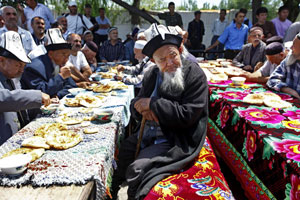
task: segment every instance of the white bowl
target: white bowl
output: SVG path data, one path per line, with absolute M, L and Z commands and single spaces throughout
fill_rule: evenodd
M 239 86 L 243 85 L 246 79 L 245 77 L 232 77 L 231 79 L 233 84 L 237 86 Z
M 75 96 L 80 93 L 80 92 L 86 90 L 82 88 L 72 88 L 68 90 L 73 96 Z
M 2 159 L 0 159 L 0 172 L 5 174 L 16 175 L 20 174 L 25 171 L 27 167 L 26 165 L 31 162 L 32 157 L 31 155 L 25 154 L 16 154 L 18 155 L 14 155 L 6 157 Z
M 95 119 L 102 122 L 106 122 L 110 121 L 114 113 L 114 111 L 110 110 L 106 110 L 102 109 L 100 110 L 96 110 L 94 116 Z
M 42 112 L 43 113 L 49 115 L 53 113 L 59 108 L 59 104 L 51 104 L 46 107 L 45 106 L 41 106 L 41 108 L 40 108 Z

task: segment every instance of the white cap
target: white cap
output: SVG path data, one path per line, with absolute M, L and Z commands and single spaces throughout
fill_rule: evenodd
M 147 42 L 148 41 L 142 40 L 137 40 L 135 43 L 134 48 L 137 49 L 143 49 Z
M 48 29 L 45 36 L 46 38 L 47 44 L 45 46 L 48 51 L 51 50 L 68 49 L 70 49 L 70 43 L 69 45 L 63 37 L 61 32 L 59 28 L 50 28 L 52 29 Z
M 76 1 L 70 1 L 68 5 L 68 6 L 72 7 L 70 6 L 77 6 L 77 5 Z
M 144 31 L 145 36 L 147 41 L 149 41 L 153 38 L 158 35 L 162 35 L 161 36 L 164 41 L 165 37 L 165 34 L 171 34 L 169 30 L 163 25 L 152 24 L 148 29 Z
M 290 50 L 293 44 L 293 41 L 289 41 L 284 43 L 284 47 L 289 50 Z
M 1 56 L 17 60 L 27 63 L 30 63 L 31 61 L 28 57 L 24 49 L 22 42 L 21 37 L 17 32 L 13 31 L 9 31 L 4 33 L 0 36 L 0 56 Z

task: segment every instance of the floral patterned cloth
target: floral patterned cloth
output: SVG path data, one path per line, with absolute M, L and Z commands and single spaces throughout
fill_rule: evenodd
M 232 88 L 228 83 L 226 87 L 214 85 L 210 86 L 210 117 L 217 125 L 217 129 L 221 130 L 218 134 L 208 132 L 208 136 L 213 144 L 218 147 L 218 151 L 237 177 L 245 191 L 246 196 L 250 198 L 263 199 L 299 199 L 300 189 L 299 185 L 300 169 L 300 101 L 295 99 L 288 95 L 271 91 L 264 87 L 238 88 Z M 257 92 L 273 92 L 279 95 L 283 99 L 292 103 L 293 107 L 286 109 L 277 109 L 261 106 L 255 106 L 242 102 L 242 98 L 247 94 Z M 251 191 L 248 185 L 252 182 L 259 189 Z M 235 162 L 237 157 L 242 160 L 243 165 L 231 164 Z M 230 151 L 236 155 L 232 157 L 228 156 L 228 149 L 235 149 Z
M 198 158 L 196 158 L 194 164 L 188 169 L 178 174 L 173 175 L 166 178 L 159 182 L 155 185 L 144 199 L 145 200 L 173 200 L 177 199 L 194 200 L 198 199 L 223 200 L 233 200 L 234 198 L 222 173 L 209 141 L 207 137 L 199 154 Z
M 100 123 L 95 121 L 87 122 L 88 126 L 81 124 L 68 126 L 69 129 L 83 136 L 83 141 L 74 147 L 66 150 L 46 150 L 45 154 L 39 159 L 32 163 L 30 163 L 28 168 L 25 173 L 17 177 L 13 177 L 2 174 L 0 176 L 0 185 L 5 186 L 17 186 L 29 184 L 36 187 L 42 187 L 54 185 L 71 185 L 69 184 L 83 185 L 92 180 L 96 182 L 96 199 L 104 198 L 110 181 L 111 175 L 113 169 L 114 155 L 116 147 L 116 142 L 122 133 L 124 127 L 128 122 L 130 116 L 128 108 L 130 101 L 133 96 L 133 86 L 128 89 L 118 92 L 120 95 L 108 97 L 106 103 L 104 103 L 101 109 L 109 108 L 114 111 L 114 115 L 109 123 Z M 20 147 L 23 139 L 33 136 L 34 131 L 43 124 L 56 122 L 58 112 L 49 116 L 43 116 L 35 120 L 22 129 L 0 147 L 0 157 L 7 152 Z M 87 117 L 92 114 L 84 114 L 80 113 L 80 108 L 62 106 L 64 111 L 57 111 L 67 113 L 72 116 L 81 117 Z M 83 128 L 98 128 L 98 133 L 94 134 L 83 134 Z M 95 112 L 98 108 L 93 109 Z

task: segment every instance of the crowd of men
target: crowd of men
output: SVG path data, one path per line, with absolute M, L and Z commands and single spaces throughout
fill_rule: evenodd
M 187 31 L 183 30 L 183 23 L 180 14 L 176 13 L 174 2 L 169 3 L 169 12 L 149 12 L 164 20 L 167 26 L 154 24 L 146 29 L 134 28 L 127 41 L 120 40 L 117 27 L 112 27 L 104 8 L 99 8 L 99 17 L 91 17 L 91 5 L 85 4 L 84 15 L 78 13 L 76 1 L 70 1 L 68 5 L 69 12 L 54 19 L 49 9 L 35 0 L 26 0 L 26 8 L 18 5 L 17 9 L 7 6 L 1 7 L 0 34 L 0 145 L 2 144 L 37 115 L 42 104 L 56 103 L 68 93 L 68 89 L 76 87 L 85 88 L 93 83 L 90 76 L 97 69 L 98 63 L 119 62 L 126 60 L 132 61 L 132 66 L 119 66 L 118 71 L 123 72 L 123 76 L 115 76 L 115 79 L 135 86 L 138 91 L 131 103 L 131 115 L 137 120 L 145 119 L 145 127 L 139 154 L 135 157 L 138 132 L 131 135 L 122 143 L 112 184 L 112 197 L 116 199 L 120 184 L 125 180 L 129 183 L 128 199 L 138 199 L 146 195 L 156 182 L 183 168 L 199 154 L 205 137 L 208 112 L 207 104 L 208 88 L 206 78 L 196 59 L 188 50 L 203 49 L 207 51 L 215 50 L 218 54 L 211 54 L 211 59 L 218 57 L 230 58 L 236 66 L 244 70 L 243 74 L 249 81 L 264 83 L 269 87 L 279 91 L 286 92 L 299 99 L 300 89 L 299 81 L 300 65 L 300 45 L 299 22 L 292 23 L 287 19 L 289 12 L 285 6 L 279 8 L 278 17 L 270 21 L 266 20 L 268 10 L 263 7 L 257 10 L 256 15 L 258 22 L 253 25 L 245 16 L 248 10 L 242 9 L 236 13 L 233 21 L 226 20 L 226 10 L 222 9 L 219 18 L 213 21 L 211 46 L 205 49 L 202 43 L 205 28 L 200 11 L 195 11 L 195 18 L 188 25 Z M 18 11 L 20 18 L 25 27 L 18 26 Z

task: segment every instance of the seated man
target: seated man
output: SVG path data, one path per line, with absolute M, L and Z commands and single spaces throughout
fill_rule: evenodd
M 178 172 L 194 159 L 199 153 L 205 139 L 208 111 L 207 107 L 208 91 L 207 81 L 205 75 L 198 64 L 189 61 L 181 54 L 182 50 L 181 46 L 182 38 L 170 33 L 167 28 L 161 25 L 158 29 L 157 24 L 152 24 L 149 29 L 145 31 L 146 38 L 153 37 L 145 46 L 142 52 L 152 60 L 156 65 L 145 74 L 139 95 L 131 101 L 131 113 L 134 118 L 145 122 L 144 133 L 142 137 L 141 149 L 136 158 L 135 157 L 138 133 L 129 136 L 121 145 L 118 157 L 117 168 L 113 176 L 112 187 L 112 193 L 114 199 L 116 197 L 119 185 L 126 177 L 128 184 L 128 199 L 139 199 L 146 195 L 156 182 L 174 173 Z
M 267 59 L 267 60 L 262 67 L 253 73 L 248 73 L 250 72 L 245 73 L 246 80 L 251 82 L 262 83 L 266 83 L 269 79 L 270 76 L 278 65 L 282 62 L 281 61 L 285 59 L 286 55 L 284 48 L 282 44 L 278 42 L 274 42 L 268 45 L 267 46 L 265 50 Z
M 292 53 L 287 56 L 280 64 L 271 75 L 269 81 L 267 82 L 267 86 L 275 90 L 287 93 L 299 99 L 300 99 L 300 86 L 299 82 L 300 76 L 299 77 L 300 63 L 300 34 L 297 34 L 293 41 L 293 44 L 291 48 L 292 52 Z
M 98 50 L 98 46 L 92 41 L 86 43 L 85 44 L 81 50 L 85 57 L 92 71 L 95 72 L 97 67 L 97 61 L 96 57 Z
M 247 71 L 253 72 L 257 64 L 261 66 L 265 60 L 266 59 L 265 54 L 265 43 L 261 40 L 263 37 L 263 30 L 259 27 L 254 27 L 250 29 L 250 30 L 248 38 L 248 44 L 244 45 L 241 51 L 233 60 L 233 62 Z
M 79 84 L 79 86 L 87 87 L 85 86 L 89 85 L 89 78 L 92 73 L 92 71 L 84 55 L 80 50 L 81 50 L 81 37 L 77 34 L 73 33 L 69 35 L 67 40 L 70 45 L 71 43 L 71 53 L 69 57 L 68 64 L 66 65 L 70 65 L 71 72 L 71 76 L 75 82 Z
M 38 57 L 32 60 L 32 63 L 28 64 L 25 68 L 21 80 L 22 87 L 26 89 L 38 89 L 48 94 L 52 97 L 56 97 L 56 96 L 60 99 L 68 93 L 68 89 L 72 88 L 77 87 L 75 83 L 71 77 L 71 72 L 70 67 L 66 66 L 69 56 L 71 52 L 70 50 L 71 46 L 63 39 L 61 32 L 57 27 L 53 29 L 48 29 L 46 35 L 46 44 L 47 54 Z
M 124 59 L 125 55 L 125 48 L 122 42 L 119 40 L 118 35 L 118 29 L 115 27 L 111 27 L 109 30 L 109 37 L 110 39 L 103 42 L 103 44 L 100 49 L 100 56 L 101 62 L 116 62 L 121 61 Z
M 28 90 L 16 89 L 15 85 L 11 79 L 21 76 L 25 65 L 25 63 L 31 63 L 30 59 L 27 57 L 21 41 L 21 38 L 19 34 L 13 31 L 9 31 L 2 34 L 0 40 L 1 41 L 0 46 L 0 146 L 15 133 L 21 128 L 25 126 L 29 122 L 28 117 L 26 109 L 40 108 L 43 103 L 46 106 L 50 104 L 50 96 L 38 90 Z
M 124 71 L 125 74 L 130 74 L 133 76 L 128 76 L 124 75 L 123 77 L 117 76 L 116 79 L 121 80 L 125 83 L 128 84 L 134 85 L 137 88 L 141 88 L 142 81 L 144 76 L 145 72 L 149 70 L 149 67 L 154 65 L 155 64 L 150 61 L 149 57 L 146 57 L 142 52 L 143 49 L 147 42 L 148 41 L 143 40 L 139 40 L 135 42 L 134 48 L 135 60 L 136 58 L 139 62 L 140 63 L 134 66 L 122 66 L 118 67 L 118 71 Z

